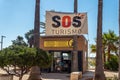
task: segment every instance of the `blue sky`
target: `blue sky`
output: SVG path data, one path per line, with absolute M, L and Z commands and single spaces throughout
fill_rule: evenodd
M 7 46 L 11 45 L 11 40 L 15 40 L 18 35 L 20 35 L 24 37 L 24 34 L 31 29 L 33 29 L 34 25 L 34 21 L 35 5 L 35 0 L 0 0 L 0 36 L 3 35 L 7 37 L 5 39 L 4 37 L 4 42 L 3 47 L 7 47 Z M 96 38 L 97 22 L 98 0 L 78 0 L 78 12 L 87 12 L 88 16 L 88 27 L 89 31 L 88 32 L 87 39 L 89 39 L 89 44 L 91 44 L 95 43 L 94 40 Z M 107 32 L 109 29 L 112 30 L 118 35 L 118 0 L 102 0 L 104 1 L 103 10 L 103 32 Z M 41 18 L 40 21 L 44 22 L 45 20 L 45 14 L 46 10 L 49 11 L 49 10 L 53 10 L 61 12 L 73 12 L 73 4 L 74 0 L 41 0 L 40 9 L 40 14 Z

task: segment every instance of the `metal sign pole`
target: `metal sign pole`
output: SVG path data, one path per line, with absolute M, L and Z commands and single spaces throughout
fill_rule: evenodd
M 77 45 L 78 47 L 77 43 L 78 45 L 77 39 L 77 35 L 74 35 L 73 38 L 73 46 L 72 59 L 72 70 L 70 71 L 75 72 L 73 71 L 78 71 L 78 56 Z M 77 0 L 74 0 L 74 13 L 77 13 Z

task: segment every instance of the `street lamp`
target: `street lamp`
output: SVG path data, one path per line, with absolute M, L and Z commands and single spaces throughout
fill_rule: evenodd
M 3 38 L 5 38 L 7 37 L 2 35 L 1 38 L 1 43 L 0 41 L 1 45 L 1 51 L 3 47 Z

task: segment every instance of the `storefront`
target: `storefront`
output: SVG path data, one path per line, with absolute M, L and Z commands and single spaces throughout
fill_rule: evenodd
M 50 71 L 55 72 L 71 72 L 71 64 L 73 60 L 72 61 L 73 49 L 73 36 L 43 36 L 41 37 L 40 38 L 40 48 L 44 50 L 50 52 L 48 53 L 53 54 L 53 61 L 51 66 Z M 77 38 L 78 42 L 77 51 L 78 49 L 78 65 L 79 71 L 85 72 L 87 69 L 87 59 L 88 47 L 87 49 L 88 43 L 84 36 L 80 35 L 82 36 L 78 36 Z

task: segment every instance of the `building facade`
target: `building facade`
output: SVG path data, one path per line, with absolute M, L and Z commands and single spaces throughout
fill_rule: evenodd
M 72 54 L 73 50 L 73 36 L 41 36 L 40 39 L 40 48 L 50 53 L 51 54 L 53 54 L 53 61 L 51 66 L 50 71 L 57 72 L 71 72 L 71 64 L 73 60 L 72 58 L 73 52 Z M 88 58 L 88 42 L 84 36 L 80 35 L 81 36 L 77 36 L 78 43 L 77 47 L 78 57 L 78 70 L 84 72 L 87 70 L 88 64 L 87 66 L 88 61 L 87 56 Z

